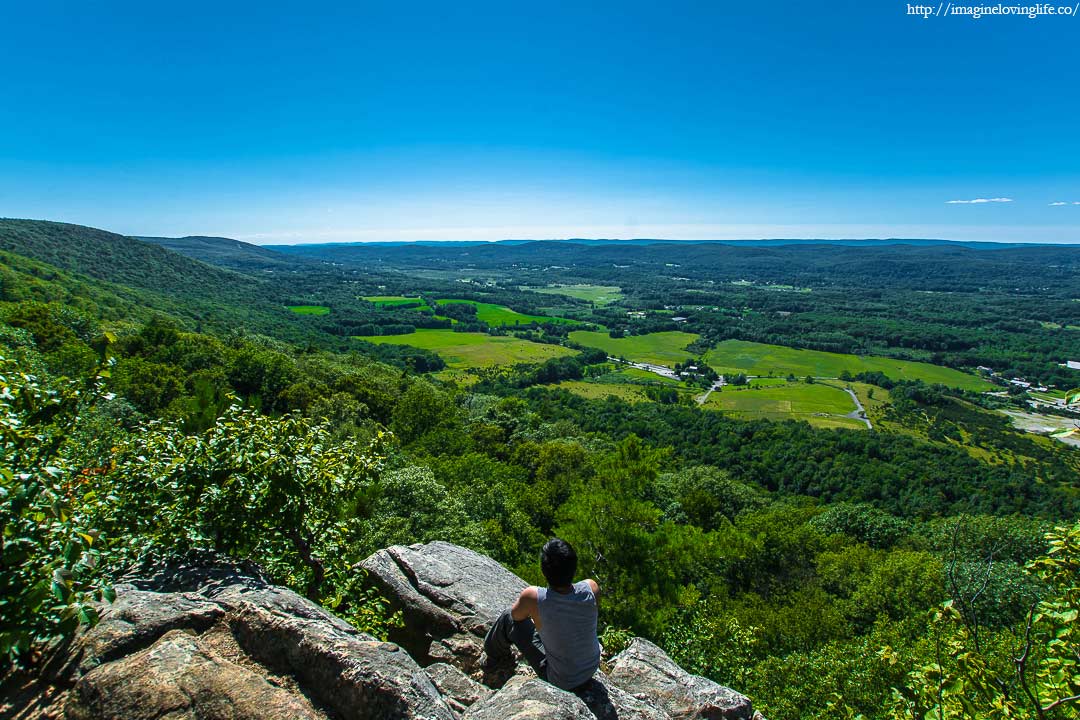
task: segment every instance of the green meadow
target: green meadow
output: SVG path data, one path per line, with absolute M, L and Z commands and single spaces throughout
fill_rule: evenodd
M 979 377 L 953 369 L 921 362 L 901 360 L 878 356 L 861 356 L 801 349 L 737 340 L 727 340 L 719 343 L 705 355 L 706 361 L 719 373 L 744 373 L 750 375 L 786 375 L 824 377 L 837 377 L 844 371 L 854 374 L 878 371 L 895 380 L 922 380 L 928 383 L 939 383 L 947 386 L 976 391 L 990 390 L 996 387 Z
M 471 300 L 457 299 L 439 299 L 437 303 L 451 303 L 470 304 L 477 307 L 477 319 L 491 326 L 502 326 L 527 325 L 535 322 L 542 323 L 546 322 L 555 323 L 572 323 L 573 321 L 562 318 L 519 313 L 505 306 Z
M 626 383 L 603 383 L 580 381 L 563 381 L 552 387 L 570 391 L 574 394 L 590 399 L 598 399 L 608 397 L 615 397 L 630 402 L 643 402 L 648 400 L 643 386 Z
M 358 339 L 377 344 L 390 344 L 407 345 L 436 352 L 452 369 L 482 368 L 523 363 L 540 363 L 552 358 L 575 354 L 572 350 L 560 346 L 536 343 L 511 337 L 492 336 L 482 333 L 460 333 L 445 329 L 419 329 L 414 333 L 402 335 L 357 337 Z
M 312 305 L 297 305 L 293 306 L 286 306 L 288 309 L 297 314 L 304 315 L 328 315 L 330 312 L 330 308 L 326 306 Z
M 703 406 L 705 409 L 720 410 L 742 418 L 779 420 L 792 419 L 806 420 L 817 426 L 867 428 L 861 420 L 843 417 L 855 409 L 854 401 L 843 389 L 819 383 L 809 384 L 798 382 L 779 385 L 754 386 L 738 388 L 726 386 L 720 391 L 712 392 Z
M 606 332 L 586 331 L 574 331 L 568 334 L 570 340 L 581 345 L 605 350 L 609 356 L 624 357 L 628 360 L 672 367 L 677 363 L 693 357 L 684 347 L 699 338 L 697 334 L 674 331 L 667 331 L 622 338 L 611 338 Z
M 544 288 L 527 288 L 538 293 L 567 296 L 603 305 L 618 301 L 623 296 L 620 288 L 616 286 L 608 286 L 581 284 L 575 285 L 554 285 Z
M 417 305 L 420 307 L 427 307 L 426 301 L 419 297 L 393 296 L 365 296 L 361 299 L 374 303 L 380 307 L 394 307 L 406 305 Z

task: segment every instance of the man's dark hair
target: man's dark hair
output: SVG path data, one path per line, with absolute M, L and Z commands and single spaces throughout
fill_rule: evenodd
M 541 551 L 541 571 L 550 586 L 564 586 L 571 585 L 577 569 L 577 555 L 572 546 L 564 540 L 557 538 L 551 538 L 543 547 Z

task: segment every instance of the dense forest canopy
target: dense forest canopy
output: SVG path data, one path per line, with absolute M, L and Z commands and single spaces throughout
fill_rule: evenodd
M 62 223 L 4 220 L 0 222 L 0 414 L 3 541 L 0 591 L 0 643 L 6 670 L 34 665 L 42 644 L 95 620 L 115 578 L 135 562 L 208 548 L 259 562 L 275 577 L 372 633 L 383 634 L 394 619 L 351 567 L 387 544 L 450 540 L 492 556 L 531 582 L 541 582 L 534 558 L 545 538 L 558 534 L 578 546 L 584 571 L 605 587 L 601 622 L 608 647 L 633 632 L 653 639 L 689 668 L 748 693 L 770 718 L 1074 717 L 1077 705 L 1077 570 L 1080 565 L 1080 451 L 1069 432 L 1080 420 L 1066 393 L 1080 384 L 1080 302 L 1080 248 L 1071 246 L 626 244 L 354 245 L 265 249 L 222 238 L 136 239 Z M 734 371 L 709 367 L 730 346 L 724 363 L 748 363 Z

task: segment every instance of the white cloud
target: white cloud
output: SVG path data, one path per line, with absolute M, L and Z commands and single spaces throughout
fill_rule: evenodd
M 996 203 L 1004 203 L 1013 202 L 1012 198 L 999 197 L 997 198 L 979 198 L 968 200 L 954 200 L 946 201 L 946 204 L 973 204 Z
M 1070 203 L 1058 201 L 1060 202 L 1053 202 L 1049 203 L 1049 206 L 1064 206 L 1069 204 Z M 1080 204 L 1080 203 L 1073 203 L 1076 204 Z

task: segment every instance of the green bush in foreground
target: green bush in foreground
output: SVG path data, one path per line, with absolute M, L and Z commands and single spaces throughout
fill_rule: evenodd
M 0 556 L 0 656 L 10 661 L 25 657 L 35 644 L 72 633 L 80 623 L 93 624 L 97 619 L 94 601 L 111 600 L 114 593 L 101 578 L 100 549 L 105 541 L 93 518 L 103 498 L 95 489 L 93 480 L 101 468 L 77 468 L 64 452 L 66 438 L 79 421 L 79 413 L 99 392 L 96 378 L 85 387 L 65 380 L 57 389 L 48 389 L 34 376 L 22 372 L 14 362 L 0 358 L 0 521 L 2 525 Z

